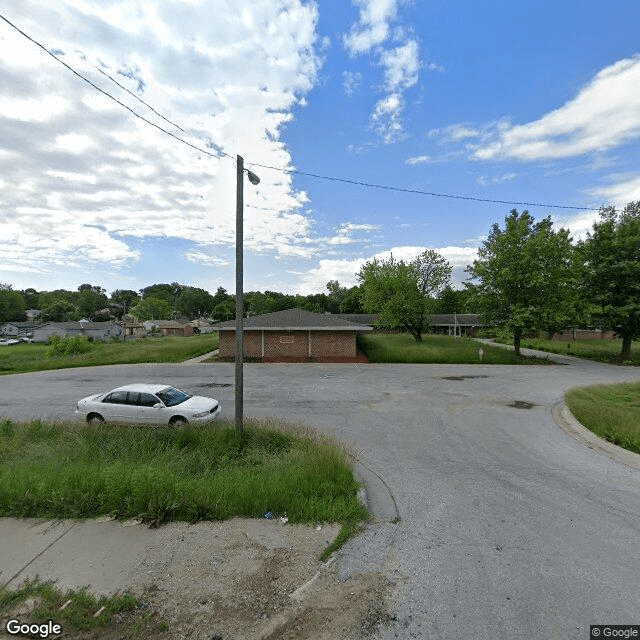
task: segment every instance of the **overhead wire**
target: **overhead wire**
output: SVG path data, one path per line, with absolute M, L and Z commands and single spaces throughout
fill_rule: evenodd
M 329 181 L 370 188 L 434 197 L 476 202 L 557 209 L 587 211 L 596 211 L 596 207 L 590 207 L 485 198 L 456 194 L 450 194 L 427 191 L 419 189 L 377 184 L 353 179 L 323 175 L 291 168 L 276 167 L 245 160 L 245 164 L 292 175 L 299 175 Z M 210 152 L 178 136 L 146 118 L 87 78 L 9 20 L 4 15 L 0 14 L 0 18 L 19 33 L 96 90 L 110 99 L 147 124 L 176 140 L 210 157 L 219 158 L 223 155 L 235 162 L 235 158 L 220 148 L 219 155 Z M 135 98 L 168 123 L 184 132 L 184 129 L 161 114 L 157 110 L 128 89 L 104 71 L 94 65 L 97 71 L 106 77 Z
M 48 55 L 65 67 L 75 75 L 99 92 L 125 109 L 137 118 L 176 140 L 194 149 L 211 157 L 219 158 L 220 156 L 210 152 L 178 136 L 157 124 L 146 118 L 124 103 L 103 89 L 49 50 L 10 21 L 4 15 L 0 14 L 1 19 L 30 41 L 41 49 Z M 230 156 L 221 150 L 220 153 L 228 157 Z

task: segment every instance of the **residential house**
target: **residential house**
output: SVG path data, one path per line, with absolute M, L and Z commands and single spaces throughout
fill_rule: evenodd
M 319 361 L 352 361 L 357 358 L 356 337 L 358 333 L 373 330 L 369 325 L 355 323 L 330 314 L 318 314 L 297 308 L 266 314 L 253 316 L 243 319 L 244 338 L 244 358 L 258 358 L 264 361 L 304 361 L 312 359 Z M 217 323 L 213 326 L 220 334 L 219 351 L 219 358 L 235 358 L 235 320 Z
M 0 326 L 0 335 L 15 337 L 23 337 L 30 336 L 35 328 L 40 325 L 33 322 L 8 322 Z
M 37 326 L 33 331 L 33 337 L 35 342 L 47 342 L 50 337 L 54 335 L 58 335 L 64 337 L 73 337 L 77 335 L 83 335 L 89 338 L 100 340 L 107 340 L 113 337 L 123 338 L 124 333 L 122 327 L 118 324 L 112 321 L 106 322 L 70 321 L 68 322 L 47 322 Z

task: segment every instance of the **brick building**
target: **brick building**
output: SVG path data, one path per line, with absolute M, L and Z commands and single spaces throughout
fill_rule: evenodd
M 243 318 L 244 338 L 244 358 L 258 358 L 264 361 L 304 361 L 308 360 L 325 361 L 353 361 L 357 358 L 356 339 L 357 333 L 361 331 L 371 331 L 371 326 L 348 321 L 330 314 L 317 314 L 299 308 Z M 219 358 L 235 358 L 235 321 L 231 320 L 212 325 L 220 334 Z

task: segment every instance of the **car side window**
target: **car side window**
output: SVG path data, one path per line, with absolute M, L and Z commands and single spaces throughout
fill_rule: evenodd
M 114 391 L 106 396 L 102 401 L 103 403 L 122 404 L 127 404 L 127 391 Z
M 160 401 L 154 395 L 146 393 L 140 393 L 139 405 L 146 407 L 153 407 Z

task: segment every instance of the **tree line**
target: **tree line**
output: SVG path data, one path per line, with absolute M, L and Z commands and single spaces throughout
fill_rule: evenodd
M 189 319 L 206 318 L 216 322 L 233 319 L 235 315 L 235 297 L 220 286 L 214 295 L 203 289 L 173 282 L 154 284 L 138 291 L 118 288 L 109 295 L 98 285 L 81 284 L 76 291 L 60 289 L 52 291 L 37 291 L 32 288 L 21 290 L 13 290 L 10 284 L 0 284 L 0 323 L 27 320 L 27 308 L 40 310 L 37 322 L 78 320 L 83 318 L 92 321 L 121 320 L 126 313 L 140 320 L 185 318 Z M 364 313 L 362 286 L 344 287 L 335 279 L 326 284 L 327 293 L 303 295 L 269 291 L 253 291 L 244 293 L 244 315 L 258 315 L 298 307 L 317 313 Z M 464 292 L 454 290 L 449 287 L 443 294 L 438 304 L 438 311 L 443 313 L 460 311 Z
M 621 361 L 630 359 L 632 341 L 640 336 L 640 202 L 631 202 L 621 212 L 612 207 L 601 208 L 599 217 L 584 240 L 575 243 L 565 228 L 554 229 L 550 216 L 538 222 L 526 211 L 513 210 L 505 218 L 503 227 L 494 222 L 487 238 L 479 248 L 478 257 L 465 271 L 470 277 L 465 283 L 465 305 L 478 313 L 485 324 L 502 327 L 512 333 L 515 352 L 520 354 L 521 338 L 532 332 L 554 333 L 568 328 L 596 326 L 604 330 L 613 330 L 622 340 Z M 394 260 L 374 260 L 365 264 L 357 275 L 363 290 L 364 310 L 380 312 L 380 324 L 388 326 L 402 325 L 419 341 L 428 321 L 428 313 L 436 295 L 440 297 L 450 281 L 451 265 L 434 251 L 426 251 L 409 262 Z
M 429 315 L 437 313 L 478 313 L 484 324 L 501 327 L 512 333 L 515 350 L 519 355 L 521 338 L 532 332 L 552 333 L 570 328 L 591 326 L 614 331 L 622 340 L 621 360 L 629 360 L 632 341 L 640 337 L 640 202 L 631 202 L 621 212 L 612 207 L 603 208 L 586 239 L 575 242 L 565 228 L 555 229 L 549 216 L 537 222 L 527 211 L 512 210 L 504 219 L 504 228 L 495 222 L 478 251 L 478 257 L 466 270 L 469 277 L 461 291 L 451 288 L 451 265 L 435 251 L 427 250 L 411 261 L 375 259 L 364 264 L 356 275 L 359 285 L 347 288 L 334 279 L 326 284 L 327 293 L 305 295 L 253 291 L 244 294 L 244 315 L 258 315 L 298 307 L 317 313 L 379 313 L 378 326 L 403 327 L 419 341 L 430 324 Z M 235 318 L 235 297 L 219 286 L 214 295 L 203 289 L 177 283 L 150 285 L 138 292 L 119 288 L 108 296 L 101 286 L 81 284 L 76 291 L 61 290 L 38 292 L 34 289 L 15 290 L 9 285 L 0 285 L 0 322 L 25 320 L 27 309 L 40 309 L 39 321 L 90 320 L 120 319 L 127 313 L 139 319 L 209 318 L 216 322 Z

